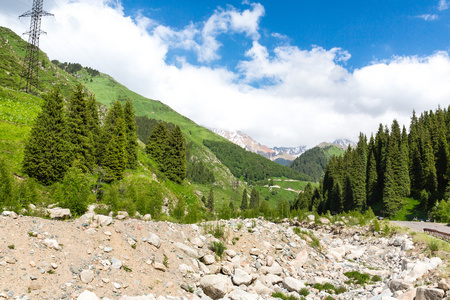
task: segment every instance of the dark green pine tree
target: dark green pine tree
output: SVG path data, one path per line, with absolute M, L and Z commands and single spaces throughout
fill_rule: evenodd
M 250 199 L 249 208 L 251 209 L 260 207 L 259 206 L 259 194 L 255 187 L 253 188 L 251 192 Z
M 124 123 L 122 104 L 118 101 L 114 101 L 113 107 L 109 110 L 105 120 L 105 124 L 103 128 L 101 140 L 102 140 L 102 147 L 103 153 L 101 162 L 101 166 L 103 166 L 111 177 L 118 180 L 122 179 L 127 164 L 126 157 L 126 144 L 125 121 Z
M 186 177 L 186 154 L 185 141 L 180 127 L 176 126 L 174 130 L 172 131 L 167 144 L 166 153 L 163 162 L 166 176 L 171 180 L 177 183 L 181 184 Z
M 437 175 L 436 171 L 435 160 L 431 143 L 430 139 L 425 137 L 423 141 L 422 148 L 422 166 L 424 177 L 424 187 L 427 192 L 432 195 L 436 192 L 438 184 L 437 181 Z M 425 209 L 429 209 L 434 203 L 423 203 L 425 208 Z M 430 200 L 432 199 L 427 199 Z
M 381 123 L 375 137 L 375 157 L 377 168 L 378 187 L 377 188 L 380 192 L 380 196 L 382 195 L 384 180 L 384 175 L 386 168 L 386 156 L 389 133 L 388 135 L 388 129 L 384 129 Z
M 128 168 L 133 169 L 137 168 L 138 162 L 138 153 L 137 130 L 135 116 L 135 112 L 131 100 L 127 98 L 124 108 L 124 116 L 126 136 L 127 141 L 126 144 L 126 148 L 127 160 Z
M 395 175 L 398 177 L 396 178 L 398 191 L 399 196 L 404 197 L 408 197 L 411 193 L 411 186 L 409 170 L 409 158 L 408 139 L 405 126 L 403 128 L 402 133 L 402 137 L 400 142 L 399 151 L 399 160 L 397 165 L 397 169 Z
M 340 183 L 337 180 L 333 185 L 331 192 L 328 197 L 329 197 L 328 202 L 329 200 L 329 210 L 333 213 L 340 213 L 343 211 L 342 190 Z
M 352 183 L 350 175 L 346 175 L 348 176 L 345 176 L 343 189 L 342 196 L 344 211 L 347 211 L 354 210 L 354 206 L 355 204 L 353 196 L 353 190 Z
M 98 111 L 98 107 L 97 103 L 93 94 L 89 94 L 87 102 L 87 106 L 90 117 L 88 118 L 89 142 L 91 146 L 92 152 L 95 158 L 94 161 L 95 164 L 99 164 L 99 159 L 98 161 L 99 153 L 99 147 L 101 131 L 100 124 L 100 120 Z
M 337 207 L 334 202 L 335 199 L 331 197 L 333 197 L 332 192 L 334 184 L 338 180 L 338 176 L 336 176 L 337 159 L 336 156 L 332 156 L 325 168 L 325 172 L 322 183 L 323 196 L 327 204 L 328 209 L 332 211 L 336 212 Z M 298 197 L 294 203 L 293 209 L 299 209 L 300 201 L 303 200 L 301 194 L 303 193 L 299 193 Z
M 8 207 L 12 206 L 10 205 L 13 201 L 14 197 L 13 192 L 14 178 L 9 166 L 8 162 L 6 160 L 0 159 L 0 207 Z
M 414 110 L 413 110 L 413 115 L 411 119 L 410 127 L 410 131 L 408 139 L 409 151 L 409 167 L 411 188 L 411 192 L 417 195 L 420 193 L 423 188 L 424 184 L 424 176 L 422 166 L 422 157 L 420 147 L 420 138 L 419 140 L 421 130 L 419 126 L 419 123 Z
M 91 139 L 89 127 L 92 123 L 91 119 L 92 115 L 88 107 L 88 101 L 82 85 L 80 82 L 77 86 L 71 98 L 69 99 L 67 117 L 69 141 L 71 146 L 71 156 L 72 161 L 76 161 L 76 165 L 85 172 L 86 172 L 92 169 L 95 163 L 94 150 Z
M 209 196 L 208 197 L 206 207 L 211 211 L 209 212 L 214 212 L 214 195 L 213 188 L 211 187 L 209 192 Z
M 366 186 L 367 202 L 369 206 L 375 204 L 377 200 L 381 198 L 381 194 L 378 190 L 378 177 L 375 156 L 375 143 L 372 135 L 369 142 L 368 152 L 369 150 L 368 159 L 367 169 L 366 176 Z
M 248 206 L 248 198 L 247 191 L 245 188 L 243 192 L 240 208 L 242 212 L 243 211 L 247 210 Z
M 391 161 L 391 157 L 387 155 L 386 162 L 386 171 L 384 175 L 384 181 L 383 198 L 383 202 L 386 213 L 390 216 L 392 216 L 396 214 L 400 208 L 401 203 L 400 199 L 397 194 L 395 189 L 396 187 L 394 175 L 394 171 L 392 167 Z
M 34 125 L 31 131 L 30 137 L 26 144 L 24 152 L 23 171 L 43 184 L 50 184 L 54 182 L 62 180 L 70 164 L 70 154 L 68 140 L 66 121 L 64 110 L 63 98 L 58 87 L 48 94 L 44 96 L 44 104 L 41 112 L 38 116 Z
M 324 211 L 323 207 L 321 205 L 323 202 L 322 193 L 320 192 L 320 188 L 315 188 L 314 191 L 312 198 L 312 204 L 311 211 L 316 211 L 319 213 L 323 213 Z
M 167 129 L 163 122 L 158 122 L 154 128 L 150 136 L 146 147 L 146 151 L 150 157 L 154 159 L 159 165 L 160 170 L 164 172 L 165 170 L 163 163 L 167 147 L 169 137 Z
M 352 162 L 352 168 L 351 172 L 352 180 L 352 186 L 354 205 L 354 209 L 355 209 L 361 212 L 366 209 L 367 202 L 366 195 L 366 182 L 367 160 L 367 140 L 366 136 L 361 133 L 360 135 L 358 144 L 356 150 L 353 155 Z
M 434 145 L 434 151 L 436 171 L 438 184 L 438 191 L 437 198 L 440 199 L 444 198 L 445 190 L 449 180 L 447 176 L 447 171 L 450 161 L 450 151 L 448 143 L 450 140 L 447 140 L 447 136 L 450 131 L 450 127 L 447 126 L 445 119 L 445 111 L 439 108 L 436 112 L 435 130 L 438 131 L 434 134 L 437 135 L 436 140 L 436 145 Z

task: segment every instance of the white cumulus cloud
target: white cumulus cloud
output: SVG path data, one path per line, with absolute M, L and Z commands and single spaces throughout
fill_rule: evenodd
M 438 15 L 436 14 L 421 14 L 423 15 L 419 15 L 415 17 L 420 18 L 426 21 L 433 21 L 438 19 Z

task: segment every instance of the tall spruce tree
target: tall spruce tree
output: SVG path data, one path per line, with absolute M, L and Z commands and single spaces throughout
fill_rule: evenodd
M 67 116 L 69 143 L 70 141 L 72 160 L 77 162 L 77 164 L 85 173 L 93 168 L 95 161 L 94 155 L 95 155 L 92 143 L 89 127 L 92 123 L 91 119 L 92 115 L 89 110 L 87 98 L 81 83 L 77 85 L 77 86 L 71 98 L 69 99 Z
M 137 134 L 137 130 L 135 116 L 135 112 L 131 100 L 127 98 L 124 108 L 124 116 L 126 136 L 127 141 L 126 144 L 126 151 L 128 168 L 133 169 L 137 168 L 138 160 L 138 149 Z
M 94 157 L 94 164 L 99 164 L 99 147 L 101 131 L 100 124 L 100 119 L 98 111 L 98 105 L 95 98 L 94 94 L 89 94 L 87 101 L 87 106 L 90 116 L 88 119 L 89 141 Z
M 101 164 L 113 179 L 122 179 L 127 164 L 126 157 L 126 136 L 122 105 L 119 101 L 114 101 L 113 105 L 108 112 L 102 132 L 102 155 Z
M 352 181 L 352 185 L 353 197 L 355 205 L 355 209 L 361 212 L 366 209 L 367 200 L 366 197 L 366 182 L 367 160 L 367 140 L 366 136 L 361 133 L 359 139 L 357 147 L 352 159 L 352 175 L 351 173 Z
M 171 133 L 167 143 L 166 153 L 163 162 L 166 176 L 171 180 L 175 182 L 180 183 L 186 178 L 186 154 L 185 141 L 180 127 L 176 126 L 174 130 Z
M 391 158 L 388 156 L 386 160 L 386 171 L 384 177 L 383 202 L 386 213 L 390 216 L 395 215 L 399 209 L 401 203 L 395 189 L 395 184 L 394 173 L 391 162 Z
M 248 198 L 247 191 L 245 188 L 242 195 L 241 205 L 240 206 L 241 211 L 243 211 L 247 210 L 248 206 Z
M 64 110 L 63 98 L 58 87 L 45 96 L 42 110 L 38 116 L 32 129 L 30 137 L 26 144 L 24 152 L 23 167 L 24 172 L 44 184 L 50 184 L 54 182 L 62 180 L 70 164 L 70 148 L 68 142 L 67 125 Z
M 214 195 L 213 188 L 211 187 L 209 192 L 209 196 L 208 197 L 206 207 L 211 211 L 209 212 L 214 212 Z
M 367 168 L 366 185 L 367 201 L 370 206 L 376 203 L 377 199 L 381 198 L 381 193 L 379 193 L 377 188 L 378 186 L 378 176 L 376 164 L 375 153 L 375 143 L 372 135 L 369 144 L 369 151 Z
M 342 190 L 340 183 L 337 181 L 335 181 L 332 188 L 331 192 L 328 197 L 329 197 L 329 210 L 334 213 L 340 213 L 343 211 Z
M 397 184 L 399 196 L 406 197 L 410 195 L 411 191 L 411 184 L 409 170 L 409 157 L 408 140 L 405 127 L 403 127 L 402 133 L 402 137 L 400 142 L 399 151 L 399 161 L 397 165 L 396 175 L 397 177 Z
M 152 158 L 158 163 L 161 171 L 165 172 L 165 166 L 163 165 L 164 159 L 165 154 L 168 147 L 167 145 L 169 137 L 167 129 L 163 122 L 158 122 L 154 128 L 150 136 L 146 147 L 146 151 L 149 155 Z
M 250 199 L 249 208 L 253 209 L 254 208 L 258 208 L 259 206 L 259 200 L 260 202 L 259 196 L 259 192 L 255 189 L 257 188 L 253 188 L 251 192 Z

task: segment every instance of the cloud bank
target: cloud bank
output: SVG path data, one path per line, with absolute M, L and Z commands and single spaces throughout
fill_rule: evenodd
M 345 137 L 355 140 L 361 131 L 369 135 L 377 130 L 379 123 L 390 125 L 394 118 L 408 127 L 412 109 L 420 112 L 448 105 L 450 97 L 450 59 L 447 52 L 438 52 L 426 57 L 395 57 L 386 61 L 375 61 L 369 65 L 351 72 L 344 67 L 352 55 L 342 48 L 325 49 L 319 46 L 304 49 L 288 44 L 288 38 L 279 33 L 269 33 L 273 36 L 283 37 L 284 45 L 266 45 L 261 40 L 262 33 L 260 23 L 266 12 L 261 4 L 251 3 L 241 10 L 231 6 L 216 9 L 204 22 L 193 22 L 178 30 L 142 15 L 126 16 L 120 2 L 103 0 L 63 0 L 47 2 L 44 9 L 54 14 L 55 18 L 43 18 L 42 27 L 49 35 L 41 37 L 40 46 L 53 59 L 80 63 L 97 69 L 112 76 L 127 87 L 147 97 L 160 100 L 199 124 L 210 127 L 242 130 L 258 141 L 269 146 L 286 146 L 305 145 L 312 147 L 321 142 Z M 235 51 L 226 48 L 221 41 L 222 36 L 239 35 L 250 42 L 234 70 L 221 65 L 221 51 Z M 26 9 L 21 1 L 13 4 L 0 3 L 0 25 L 9 27 L 19 34 L 26 32 L 30 19 L 16 19 Z M 178 50 L 176 59 L 168 59 L 170 50 Z M 188 63 L 188 55 L 195 57 L 196 63 Z M 441 1 L 442 9 L 447 2 Z

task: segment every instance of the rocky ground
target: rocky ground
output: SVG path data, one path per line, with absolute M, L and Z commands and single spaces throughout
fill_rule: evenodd
M 65 221 L 18 216 L 14 213 L 4 212 L 0 219 L 0 299 L 171 299 L 276 299 L 272 295 L 277 292 L 300 299 L 414 299 L 450 299 L 449 262 L 436 257 L 425 257 L 407 234 L 384 237 L 374 234 L 366 227 L 345 227 L 342 223 L 318 225 L 310 219 L 306 222 L 287 222 L 277 224 L 259 219 L 224 221 L 193 225 L 183 225 L 166 222 L 154 222 L 128 218 L 125 214 L 115 218 L 97 215 L 91 212 L 77 219 Z M 362 285 L 343 274 L 352 271 L 370 275 L 369 281 Z M 222 241 L 226 247 L 222 259 L 208 247 L 211 243 Z M 223 239 L 217 240 L 207 231 L 224 228 Z

